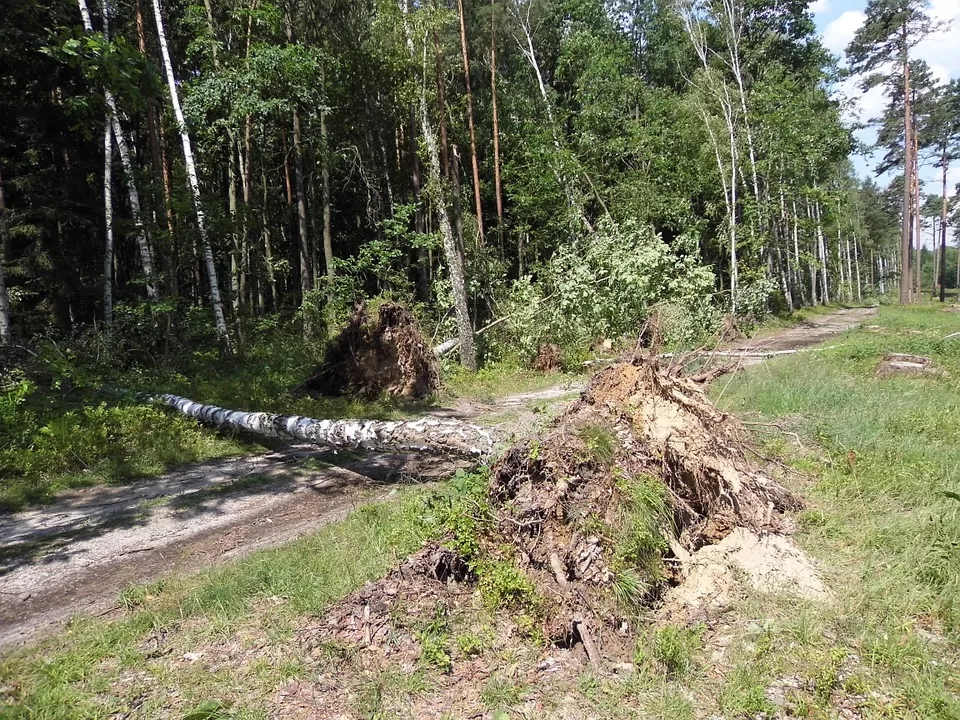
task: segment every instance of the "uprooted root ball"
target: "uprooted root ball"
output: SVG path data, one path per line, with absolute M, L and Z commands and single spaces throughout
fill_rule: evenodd
M 451 528 L 447 546 L 456 549 L 460 563 L 447 558 L 440 565 L 460 568 L 445 574 L 474 585 L 488 608 L 506 611 L 517 631 L 564 647 L 581 643 L 592 661 L 629 655 L 637 611 L 654 599 L 679 570 L 679 561 L 703 546 L 717 543 L 738 527 L 758 533 L 789 531 L 785 511 L 799 507 L 797 499 L 746 459 L 736 420 L 714 408 L 696 383 L 661 370 L 654 361 L 615 364 L 598 373 L 584 393 L 539 438 L 524 440 L 512 446 L 492 468 L 486 491 Z
M 314 375 L 303 384 L 302 391 L 328 396 L 356 395 L 371 398 L 387 395 L 411 398 L 423 398 L 429 396 L 439 388 L 439 372 L 436 361 L 411 312 L 403 306 L 393 303 L 385 303 L 379 307 L 376 319 L 371 318 L 365 305 L 358 306 L 348 323 L 327 348 L 322 363 Z

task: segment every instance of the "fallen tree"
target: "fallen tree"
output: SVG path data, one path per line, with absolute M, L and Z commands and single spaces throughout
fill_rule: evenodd
M 735 549 L 765 567 L 711 574 L 712 578 L 761 577 L 766 591 L 794 592 L 794 583 L 779 566 L 789 560 L 805 570 L 811 567 L 788 538 L 793 523 L 788 513 L 801 507 L 801 501 L 750 459 L 742 424 L 710 403 L 700 383 L 680 375 L 682 364 L 663 367 L 653 351 L 632 361 L 617 363 L 598 371 L 583 394 L 536 438 L 521 438 L 492 465 L 488 481 L 460 506 L 438 503 L 437 508 L 452 507 L 447 537 L 421 550 L 388 576 L 368 585 L 331 608 L 320 625 L 319 641 L 356 646 L 408 646 L 413 654 L 424 640 L 413 631 L 437 616 L 437 607 L 454 607 L 472 593 L 457 587 L 464 584 L 477 590 L 488 607 L 495 610 L 504 634 L 540 638 L 561 647 L 582 646 L 587 660 L 595 666 L 632 658 L 644 611 L 661 601 L 665 588 L 689 579 L 707 588 L 702 550 L 721 546 L 725 558 Z M 376 650 L 364 656 L 364 662 L 375 663 L 385 655 Z M 824 596 L 815 576 L 808 586 Z
M 155 399 L 187 416 L 216 428 L 244 432 L 266 437 L 303 441 L 333 448 L 380 451 L 417 451 L 447 453 L 478 457 L 489 454 L 493 446 L 493 439 L 490 432 L 476 425 L 453 419 L 424 417 L 413 420 L 389 421 L 362 419 L 316 419 L 304 416 L 238 411 L 201 403 L 176 395 L 164 394 Z

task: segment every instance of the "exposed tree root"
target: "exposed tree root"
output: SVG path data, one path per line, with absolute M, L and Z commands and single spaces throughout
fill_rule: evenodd
M 439 374 L 435 358 L 411 312 L 403 306 L 393 303 L 385 303 L 378 308 L 376 320 L 372 319 L 364 305 L 358 306 L 350 320 L 337 337 L 330 343 L 320 367 L 298 390 L 327 396 L 356 395 L 367 397 L 377 397 L 383 394 L 402 397 L 421 398 L 429 396 L 439 388 Z
M 449 578 L 469 585 L 475 580 L 481 592 L 507 592 L 496 568 L 509 567 L 522 578 L 511 591 L 525 597 L 503 605 L 516 632 L 531 632 L 560 646 L 582 645 L 591 665 L 624 657 L 631 652 L 639 610 L 655 601 L 670 580 L 682 580 L 685 564 L 704 546 L 716 544 L 735 531 L 761 537 L 791 530 L 784 512 L 800 507 L 800 501 L 748 460 L 738 421 L 713 407 L 697 383 L 660 367 L 652 354 L 650 359 L 616 364 L 599 371 L 585 392 L 538 438 L 517 443 L 493 466 L 487 493 L 488 522 L 479 526 L 474 556 L 433 562 L 443 552 L 432 547 L 395 573 L 362 591 L 361 596 L 398 594 L 393 585 L 420 564 L 433 584 Z M 344 600 L 355 618 L 362 598 Z M 381 592 L 380 583 L 392 584 Z

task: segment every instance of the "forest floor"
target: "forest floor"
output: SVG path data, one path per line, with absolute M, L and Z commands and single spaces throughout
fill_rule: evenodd
M 416 629 L 417 646 L 387 643 L 375 652 L 324 640 L 324 627 L 338 617 L 338 601 L 394 567 L 430 537 L 430 501 L 454 466 L 411 467 L 406 479 L 422 475 L 421 484 L 397 482 L 345 459 L 279 452 L 232 481 L 268 474 L 267 465 L 286 467 L 288 475 L 233 486 L 235 492 L 205 493 L 203 483 L 178 504 L 203 516 L 194 554 L 181 555 L 175 538 L 154 567 L 146 561 L 165 539 L 113 546 L 113 556 L 97 565 L 91 547 L 60 545 L 77 573 L 100 581 L 95 616 L 75 618 L 67 630 L 19 651 L 12 636 L 0 662 L 0 717 L 4 697 L 31 716 L 254 718 L 279 717 L 370 718 L 414 717 L 539 718 L 951 718 L 960 717 L 960 653 L 956 639 L 960 620 L 960 531 L 957 527 L 960 455 L 958 432 L 960 344 L 946 339 L 960 328 L 960 315 L 931 308 L 851 310 L 815 318 L 789 341 L 780 332 L 738 344 L 736 349 L 804 349 L 813 335 L 829 348 L 775 359 L 716 383 L 713 394 L 722 408 L 741 416 L 756 433 L 757 449 L 783 471 L 781 480 L 807 500 L 807 508 L 796 514 L 797 540 L 830 590 L 828 600 L 737 590 L 721 606 L 684 619 L 652 613 L 632 660 L 599 670 L 591 667 L 580 645 L 567 649 L 529 643 L 510 631 L 505 613 L 490 614 L 473 592 L 453 593 L 444 609 L 426 592 L 389 625 Z M 527 435 L 579 389 L 578 384 L 491 402 L 462 400 L 446 411 Z M 892 351 L 931 355 L 940 372 L 916 377 L 877 378 L 878 359 Z M 142 498 L 149 522 L 178 508 L 175 474 Z M 55 548 L 41 548 L 20 567 L 53 566 L 43 583 L 59 583 Z M 236 525 L 214 525 L 231 512 L 225 501 L 254 492 L 254 503 Z M 273 510 L 277 484 L 293 492 L 287 518 Z M 296 514 L 295 505 L 309 506 L 314 494 L 325 497 L 311 518 Z M 431 622 L 414 621 L 418 604 L 438 608 Z M 34 624 L 32 632 L 49 629 L 50 618 Z M 125 576 L 108 563 L 128 562 Z M 248 550 L 278 543 L 283 546 L 257 553 Z M 26 570 L 14 568 L 0 584 Z M 15 604 L 33 608 L 33 597 Z
M 77 613 L 106 617 L 123 609 L 118 599 L 124 588 L 154 580 L 164 574 L 189 572 L 205 566 L 225 562 L 257 549 L 279 545 L 343 517 L 361 503 L 386 498 L 397 484 L 437 481 L 450 477 L 461 465 L 455 459 L 425 455 L 358 455 L 328 452 L 309 445 L 286 445 L 267 453 L 198 463 L 155 478 L 120 486 L 95 487 L 67 493 L 49 505 L 0 518 L 0 647 L 21 644 Z M 544 389 L 496 398 L 480 391 L 481 398 L 461 397 L 446 407 L 431 409 L 429 415 L 469 420 L 494 429 L 501 439 L 530 435 L 583 387 L 582 381 L 568 379 Z M 851 308 L 812 317 L 793 328 L 779 329 L 733 345 L 732 351 L 760 351 L 798 349 L 817 344 L 862 322 L 877 310 L 869 308 Z
M 120 486 L 101 486 L 65 493 L 51 504 L 0 518 L 0 647 L 22 643 L 78 612 L 102 617 L 122 609 L 117 599 L 125 587 L 154 580 L 162 574 L 196 571 L 200 567 L 225 562 L 257 549 L 286 543 L 332 521 L 339 520 L 362 503 L 388 498 L 396 485 L 427 483 L 444 479 L 474 462 L 426 454 L 373 454 L 335 453 L 307 444 L 279 445 L 271 452 L 198 463 L 154 478 Z M 494 398 L 458 398 L 448 406 L 430 409 L 425 415 L 466 420 L 494 429 L 505 442 L 514 435 L 527 435 L 551 417 L 557 406 L 579 394 L 583 381 L 569 378 L 545 389 Z
M 125 587 L 152 581 L 164 574 L 188 572 L 293 540 L 326 523 L 341 519 L 361 503 L 385 499 L 397 484 L 439 481 L 468 465 L 451 458 L 410 454 L 405 455 L 333 453 L 308 445 L 280 445 L 274 452 L 198 463 L 143 482 L 70 491 L 49 505 L 0 518 L 0 646 L 21 644 L 78 613 L 105 617 L 122 610 L 118 598 Z M 493 429 L 502 440 L 530 435 L 582 389 L 583 381 L 566 379 L 562 383 L 544 389 L 500 397 L 460 397 L 448 407 L 431 409 L 428 415 L 468 420 Z M 850 308 L 811 317 L 795 327 L 762 333 L 726 348 L 735 352 L 795 350 L 815 345 L 862 322 L 877 311 L 871 308 Z M 760 358 L 748 358 L 743 364 L 758 362 Z

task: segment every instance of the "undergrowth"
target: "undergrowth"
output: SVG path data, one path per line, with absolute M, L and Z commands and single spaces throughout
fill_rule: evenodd
M 87 617 L 76 617 L 68 631 L 52 637 L 32 648 L 13 652 L 0 661 L 0 717 L 76 718 L 122 716 L 129 708 L 126 691 L 139 692 L 134 684 L 120 682 L 120 678 L 154 678 L 179 691 L 177 702 L 187 709 L 215 699 L 238 710 L 231 717 L 263 717 L 259 703 L 290 670 L 295 677 L 303 671 L 281 664 L 246 668 L 242 674 L 203 671 L 189 662 L 167 663 L 212 640 L 269 635 L 278 649 L 288 641 L 294 619 L 306 613 L 315 614 L 369 580 L 381 576 L 399 557 L 413 552 L 434 530 L 423 513 L 426 490 L 407 488 L 393 502 L 366 504 L 341 521 L 282 548 L 257 552 L 230 565 L 185 578 L 170 577 L 161 582 L 127 589 L 120 599 L 127 612 L 118 621 L 108 622 Z M 170 697 L 162 693 L 139 699 L 138 717 L 168 715 Z M 432 663 L 443 664 L 443 645 L 434 648 Z M 440 636 L 439 626 L 422 630 L 432 636 Z M 164 638 L 163 653 L 155 652 L 157 638 Z
M 960 374 L 960 341 L 945 337 L 960 330 L 960 317 L 935 306 L 903 307 L 883 306 L 865 329 L 850 333 L 818 352 L 772 362 L 718 383 L 715 392 L 723 407 L 761 422 L 776 422 L 783 431 L 771 427 L 762 437 L 768 453 L 782 456 L 813 480 L 803 490 L 811 504 L 800 516 L 800 541 L 823 562 L 828 581 L 839 597 L 829 607 L 797 606 L 778 599 L 756 599 L 743 612 L 770 617 L 770 627 L 762 642 L 754 641 L 744 661 L 763 674 L 756 682 L 769 683 L 775 673 L 797 674 L 804 689 L 792 692 L 791 702 L 807 708 L 807 717 L 822 717 L 840 702 L 852 702 L 870 717 L 957 718 L 960 714 L 960 652 L 960 475 L 960 391 L 955 380 Z M 941 374 L 929 376 L 877 378 L 875 372 L 882 355 L 892 352 L 929 355 Z M 721 694 L 725 708 L 740 702 L 745 712 L 759 712 L 767 701 L 744 684 L 749 673 L 744 668 Z M 766 653 L 762 664 L 755 661 L 761 648 Z

